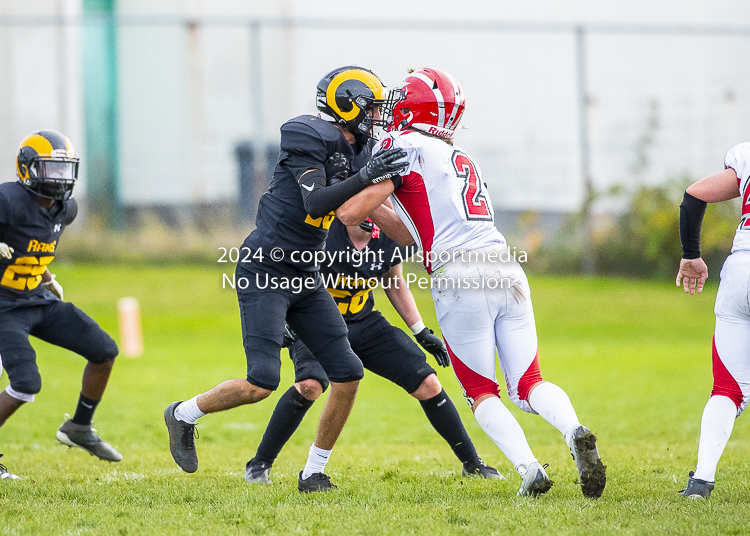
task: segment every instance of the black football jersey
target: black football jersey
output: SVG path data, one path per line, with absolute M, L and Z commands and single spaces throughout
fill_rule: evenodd
M 408 259 L 414 251 L 408 247 L 400 245 L 381 232 L 379 238 L 372 238 L 366 247 L 358 253 L 350 239 L 345 226 L 337 220 L 332 223 L 325 247 L 330 259 L 321 265 L 321 275 L 328 290 L 336 302 L 346 322 L 361 320 L 374 309 L 374 299 L 372 291 L 389 271 L 403 260 Z
M 24 187 L 19 181 L 0 184 L 0 241 L 15 249 L 10 260 L 0 255 L 0 310 L 45 302 L 54 297 L 42 287 L 42 275 L 55 257 L 60 237 L 66 226 L 73 222 L 78 212 L 77 202 L 73 199 L 55 203 L 50 212 L 37 203 L 33 194 Z
M 350 174 L 357 173 L 369 160 L 375 140 L 355 149 L 334 124 L 310 115 L 303 115 L 290 120 L 281 127 L 280 153 L 268 191 L 260 199 L 256 220 L 256 228 L 242 244 L 254 252 L 261 249 L 264 257 L 263 268 L 257 266 L 257 261 L 252 259 L 251 266 L 242 266 L 248 269 L 270 269 L 273 262 L 269 257 L 271 250 L 279 247 L 284 253 L 284 260 L 270 271 L 281 271 L 279 264 L 285 264 L 298 270 L 311 271 L 318 270 L 319 266 L 311 260 L 296 262 L 292 258 L 292 252 L 323 250 L 328 230 L 334 218 L 334 212 L 319 218 L 310 217 L 304 207 L 299 176 L 308 169 L 323 169 L 327 158 L 338 151 L 346 157 L 350 167 Z

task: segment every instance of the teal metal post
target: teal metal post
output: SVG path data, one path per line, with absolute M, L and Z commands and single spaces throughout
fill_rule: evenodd
M 119 131 L 117 85 L 117 47 L 116 0 L 83 0 L 84 22 L 82 29 L 82 45 L 86 155 L 84 165 L 86 170 L 88 203 L 90 212 L 113 229 L 123 229 L 125 222 L 120 190 Z

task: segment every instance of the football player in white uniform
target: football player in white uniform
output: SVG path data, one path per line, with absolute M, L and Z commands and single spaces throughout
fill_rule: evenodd
M 687 188 L 680 209 L 680 232 L 683 254 L 676 281 L 678 288 L 682 282 L 685 292 L 690 294 L 701 293 L 709 272 L 700 254 L 700 232 L 707 203 L 726 201 L 742 196 L 742 215 L 733 243 L 731 254 L 723 264 L 715 306 L 716 321 L 713 342 L 713 389 L 703 411 L 696 470 L 690 472 L 688 482 L 681 495 L 693 498 L 708 498 L 713 490 L 716 468 L 733 428 L 734 421 L 746 407 L 750 393 L 750 308 L 749 304 L 750 290 L 750 207 L 750 141 L 733 146 L 726 154 L 723 171 L 704 178 Z
M 397 175 L 365 189 L 339 208 L 335 213 L 346 224 L 356 223 L 368 215 L 388 234 L 402 242 L 415 241 L 421 250 L 424 266 L 432 278 L 432 290 L 437 316 L 455 373 L 480 426 L 510 460 L 522 478 L 521 495 L 536 495 L 547 492 L 553 483 L 535 457 L 518 422 L 500 400 L 496 371 L 496 348 L 510 399 L 524 411 L 540 415 L 561 432 L 576 462 L 582 491 L 586 497 L 598 498 L 605 488 L 606 475 L 596 447 L 596 438 L 588 428 L 582 426 L 566 393 L 556 385 L 543 381 L 540 373 L 535 323 L 528 282 L 521 266 L 510 257 L 505 238 L 495 227 L 492 205 L 480 169 L 467 152 L 453 144 L 453 136 L 464 111 L 464 94 L 458 82 L 449 74 L 436 69 L 421 69 L 411 73 L 391 94 L 386 112 L 390 114 L 389 135 L 382 139 L 374 152 L 396 147 L 407 152 L 408 168 Z M 389 196 L 393 200 L 395 213 L 380 204 Z

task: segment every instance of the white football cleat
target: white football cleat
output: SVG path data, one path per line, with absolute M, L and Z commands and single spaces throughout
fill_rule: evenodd
M 520 496 L 530 496 L 535 497 L 548 492 L 554 483 L 554 481 L 550 480 L 544 469 L 544 467 L 537 462 L 533 462 L 528 467 L 526 472 L 522 478 L 522 486 L 516 494 Z
M 601 461 L 596 444 L 596 436 L 587 428 L 583 426 L 579 426 L 574 432 L 568 442 L 571 454 L 576 463 L 579 476 L 579 482 L 584 496 L 588 498 L 598 499 L 603 493 L 606 483 L 606 468 Z
M 19 480 L 22 478 L 21 477 L 14 474 L 10 473 L 4 465 L 0 464 L 0 480 Z M 3 454 L 0 454 L 0 458 L 2 458 Z
M 266 462 L 257 461 L 253 457 L 246 465 L 244 478 L 246 482 L 253 484 L 269 485 L 272 484 L 269 476 L 272 465 Z

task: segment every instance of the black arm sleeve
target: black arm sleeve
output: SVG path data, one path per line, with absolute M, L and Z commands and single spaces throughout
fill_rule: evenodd
M 680 208 L 680 216 L 679 220 L 680 236 L 684 259 L 696 259 L 701 256 L 700 245 L 700 236 L 702 224 L 705 214 L 707 203 L 685 192 Z
M 305 209 L 312 218 L 322 217 L 341 206 L 344 202 L 370 184 L 358 176 L 326 187 L 327 179 L 324 169 L 326 161 L 329 155 L 328 143 L 321 133 L 308 125 L 295 122 L 290 122 L 281 127 L 281 152 L 280 163 L 286 166 L 300 186 Z
M 345 202 L 368 186 L 369 182 L 363 181 L 359 175 L 354 175 L 348 179 L 330 186 L 326 186 L 327 179 L 324 170 L 314 169 L 301 175 L 299 181 L 305 208 L 311 218 L 319 218 L 338 208 Z

